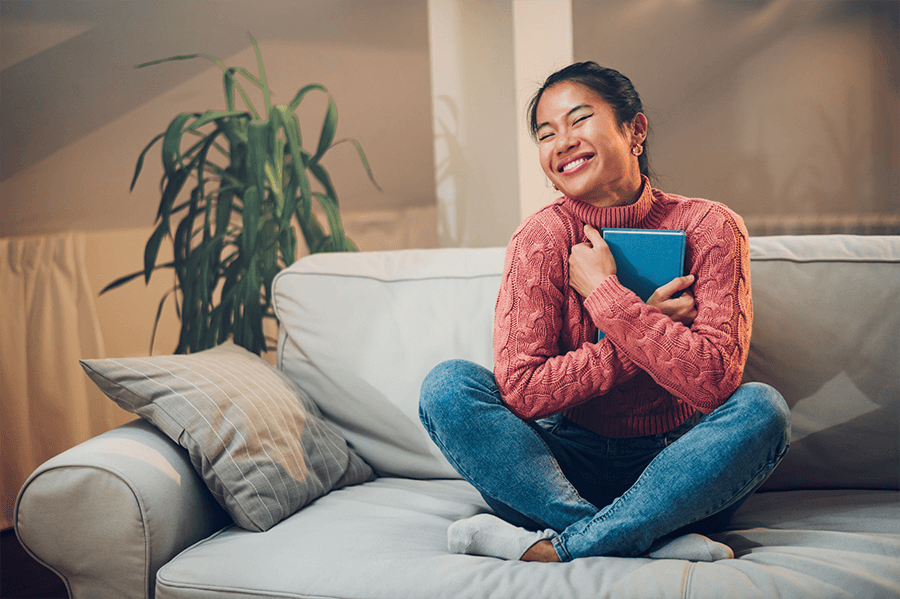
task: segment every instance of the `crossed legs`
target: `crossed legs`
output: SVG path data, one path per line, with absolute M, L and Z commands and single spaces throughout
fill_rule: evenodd
M 659 557 L 697 554 L 699 535 L 684 538 L 672 546 L 673 540 L 660 540 L 678 530 L 702 524 L 715 528 L 723 526 L 738 507 L 772 472 L 787 450 L 789 435 L 789 414 L 785 402 L 773 388 L 759 384 L 744 384 L 721 408 L 702 418 L 676 441 L 661 448 L 625 491 L 604 505 L 596 506 L 582 495 L 599 496 L 590 489 L 579 490 L 563 472 L 571 466 L 553 431 L 521 420 L 504 406 L 491 371 L 460 359 L 438 365 L 423 382 L 419 416 L 432 438 L 459 473 L 476 487 L 502 522 L 481 518 L 466 528 L 466 522 L 456 523 L 449 532 L 454 551 L 547 561 L 568 561 L 578 557 L 602 555 L 636 556 L 657 553 Z M 700 556 L 709 549 L 714 558 L 723 554 L 717 546 L 699 548 Z

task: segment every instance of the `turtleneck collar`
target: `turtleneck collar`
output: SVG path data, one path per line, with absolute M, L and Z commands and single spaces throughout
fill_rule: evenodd
M 646 176 L 642 175 L 643 186 L 641 192 L 636 201 L 629 205 L 610 207 L 599 207 L 567 197 L 561 199 L 562 205 L 576 217 L 582 221 L 599 229 L 608 228 L 642 228 L 641 223 L 651 211 L 653 204 L 653 194 L 650 182 Z

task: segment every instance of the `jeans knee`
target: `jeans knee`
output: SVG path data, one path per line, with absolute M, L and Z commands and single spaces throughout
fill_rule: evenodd
M 756 423 L 760 433 L 767 433 L 776 439 L 782 441 L 786 445 L 790 439 L 790 409 L 783 397 L 777 390 L 766 384 L 752 381 L 741 386 L 738 391 L 747 413 L 745 417 Z
M 462 417 L 473 400 L 477 400 L 481 391 L 490 391 L 490 384 L 494 383 L 492 373 L 480 365 L 464 360 L 450 360 L 438 364 L 427 374 L 422 383 L 419 402 L 419 416 L 423 423 L 429 427 L 429 421 L 446 421 Z
M 451 367 L 450 362 L 443 362 L 434 367 L 426 376 L 421 384 L 419 403 L 419 415 L 424 424 L 428 425 L 427 421 L 445 399 L 444 394 L 446 387 L 446 382 L 451 379 L 450 373 Z

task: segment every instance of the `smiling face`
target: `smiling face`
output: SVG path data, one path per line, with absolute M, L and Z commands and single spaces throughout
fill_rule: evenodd
M 536 112 L 541 167 L 552 183 L 567 197 L 601 207 L 626 205 L 635 201 L 641 189 L 642 183 L 637 156 L 632 153 L 632 148 L 646 138 L 646 118 L 640 113 L 630 122 L 619 126 L 612 108 L 600 95 L 585 86 L 566 80 L 546 89 L 540 99 Z

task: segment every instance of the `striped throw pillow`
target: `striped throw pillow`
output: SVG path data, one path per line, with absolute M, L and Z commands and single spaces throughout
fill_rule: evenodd
M 81 365 L 97 386 L 121 407 L 150 421 L 170 438 L 187 449 L 193 465 L 219 503 L 228 511 L 236 524 L 248 530 L 265 531 L 330 490 L 371 479 L 374 471 L 350 448 L 337 428 L 323 418 L 317 406 L 291 379 L 255 355 L 229 342 L 218 347 L 193 354 L 139 358 L 82 360 Z

